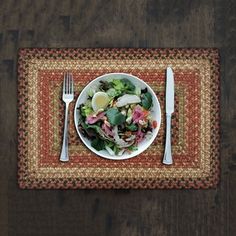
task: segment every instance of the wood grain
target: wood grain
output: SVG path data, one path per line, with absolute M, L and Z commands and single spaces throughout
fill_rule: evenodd
M 236 123 L 235 91 L 236 87 L 236 41 L 235 34 L 236 4 L 234 0 L 185 1 L 177 0 L 173 1 L 135 0 L 100 0 L 96 1 L 82 0 L 47 1 L 13 0 L 0 0 L 0 7 L 0 109 L 0 162 L 0 235 L 19 236 L 55 235 L 59 236 L 76 235 L 120 235 L 124 236 L 163 235 L 217 235 L 221 236 L 230 235 L 236 235 L 236 210 L 235 205 L 236 191 L 234 186 L 236 182 L 236 141 L 235 137 Z M 17 76 L 16 72 L 17 64 L 17 52 L 19 47 L 219 47 L 221 56 L 221 182 L 217 189 L 205 190 L 136 190 L 102 191 L 90 190 L 68 191 L 35 190 L 25 191 L 19 189 L 17 185 L 17 136 L 16 132 L 17 120 Z

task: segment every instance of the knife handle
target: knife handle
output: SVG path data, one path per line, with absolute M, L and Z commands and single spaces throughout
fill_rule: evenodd
M 166 117 L 166 134 L 165 149 L 163 161 L 163 164 L 169 165 L 173 164 L 172 154 L 171 149 L 171 114 L 167 114 Z

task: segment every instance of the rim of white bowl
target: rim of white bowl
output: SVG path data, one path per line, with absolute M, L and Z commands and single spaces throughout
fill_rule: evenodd
M 97 77 L 88 83 L 83 89 L 79 95 L 76 101 L 74 111 L 74 123 L 77 133 L 79 136 L 84 145 L 90 150 L 97 155 L 106 159 L 113 160 L 124 160 L 128 159 L 133 158 L 139 155 L 149 148 L 157 136 L 159 132 L 161 123 L 161 109 L 159 101 L 155 93 L 151 87 L 144 81 L 136 76 L 131 74 L 119 72 L 115 72 L 111 73 L 107 73 Z M 102 79 L 102 78 L 107 76 L 111 76 L 113 75 L 119 75 L 128 76 L 132 77 L 145 85 L 148 89 L 148 90 L 152 92 L 152 97 L 154 94 L 155 99 L 156 99 L 160 114 L 160 119 L 157 123 L 155 134 L 148 140 L 149 144 L 144 148 L 143 147 L 141 151 L 138 151 L 140 150 L 134 151 L 130 154 L 126 156 L 119 156 L 117 155 L 113 156 L 109 154 L 105 155 L 99 151 L 98 151 L 92 147 L 93 146 L 87 144 L 83 139 L 85 138 L 80 132 L 76 123 L 77 111 L 78 103 L 81 98 L 87 89 L 87 88 L 91 86 L 91 84 L 98 80 Z

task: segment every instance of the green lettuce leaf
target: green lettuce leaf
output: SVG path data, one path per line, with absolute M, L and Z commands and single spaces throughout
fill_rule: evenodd
M 93 110 L 91 106 L 91 101 L 89 101 L 85 104 L 81 105 L 80 112 L 81 110 L 81 115 L 85 117 L 86 117 L 93 113 Z
M 135 87 L 132 82 L 131 82 L 127 79 L 123 78 L 125 79 L 121 79 L 122 84 L 123 82 L 124 87 L 124 91 L 125 91 L 128 92 L 126 91 L 134 92 L 135 91 Z
M 97 137 L 98 138 L 93 139 L 91 142 L 91 146 L 97 150 L 98 151 L 103 150 L 105 148 L 105 144 L 104 140 L 101 139 Z
M 118 111 L 119 110 L 115 108 L 111 108 L 107 110 L 106 113 L 108 120 L 110 123 L 110 124 L 114 126 L 115 125 L 120 125 L 125 122 L 126 118 L 122 113 Z
M 123 91 L 125 87 L 124 86 L 124 85 L 121 80 L 117 79 L 115 79 L 112 81 L 113 87 L 114 89 L 118 91 Z
M 128 79 L 124 78 L 122 79 L 115 79 L 112 81 L 113 87 L 116 91 L 118 95 L 125 93 L 131 94 L 129 93 L 135 93 L 135 87 L 132 82 L 131 83 Z
M 128 130 L 133 131 L 137 131 L 138 130 L 138 126 L 134 124 L 129 124 L 131 125 L 126 126 Z
M 143 94 L 141 99 L 141 103 L 142 107 L 143 107 L 147 110 L 149 110 L 152 105 L 152 95 L 148 92 L 147 92 Z

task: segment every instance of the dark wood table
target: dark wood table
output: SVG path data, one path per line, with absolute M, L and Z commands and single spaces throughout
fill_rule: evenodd
M 98 236 L 111 235 L 133 236 L 154 235 L 216 235 L 236 235 L 236 137 L 236 66 L 236 39 L 235 35 L 236 15 L 236 1 L 219 0 L 185 1 L 124 0 L 102 1 L 75 0 L 53 1 L 28 1 L 0 0 L 0 55 L 1 59 L 0 80 L 0 153 L 0 235 L 19 236 L 55 235 L 60 236 L 81 235 Z M 217 189 L 205 190 L 80 190 L 75 191 L 45 190 L 19 190 L 17 182 L 17 52 L 20 47 L 174 47 L 216 47 L 220 49 L 221 59 L 221 180 Z

